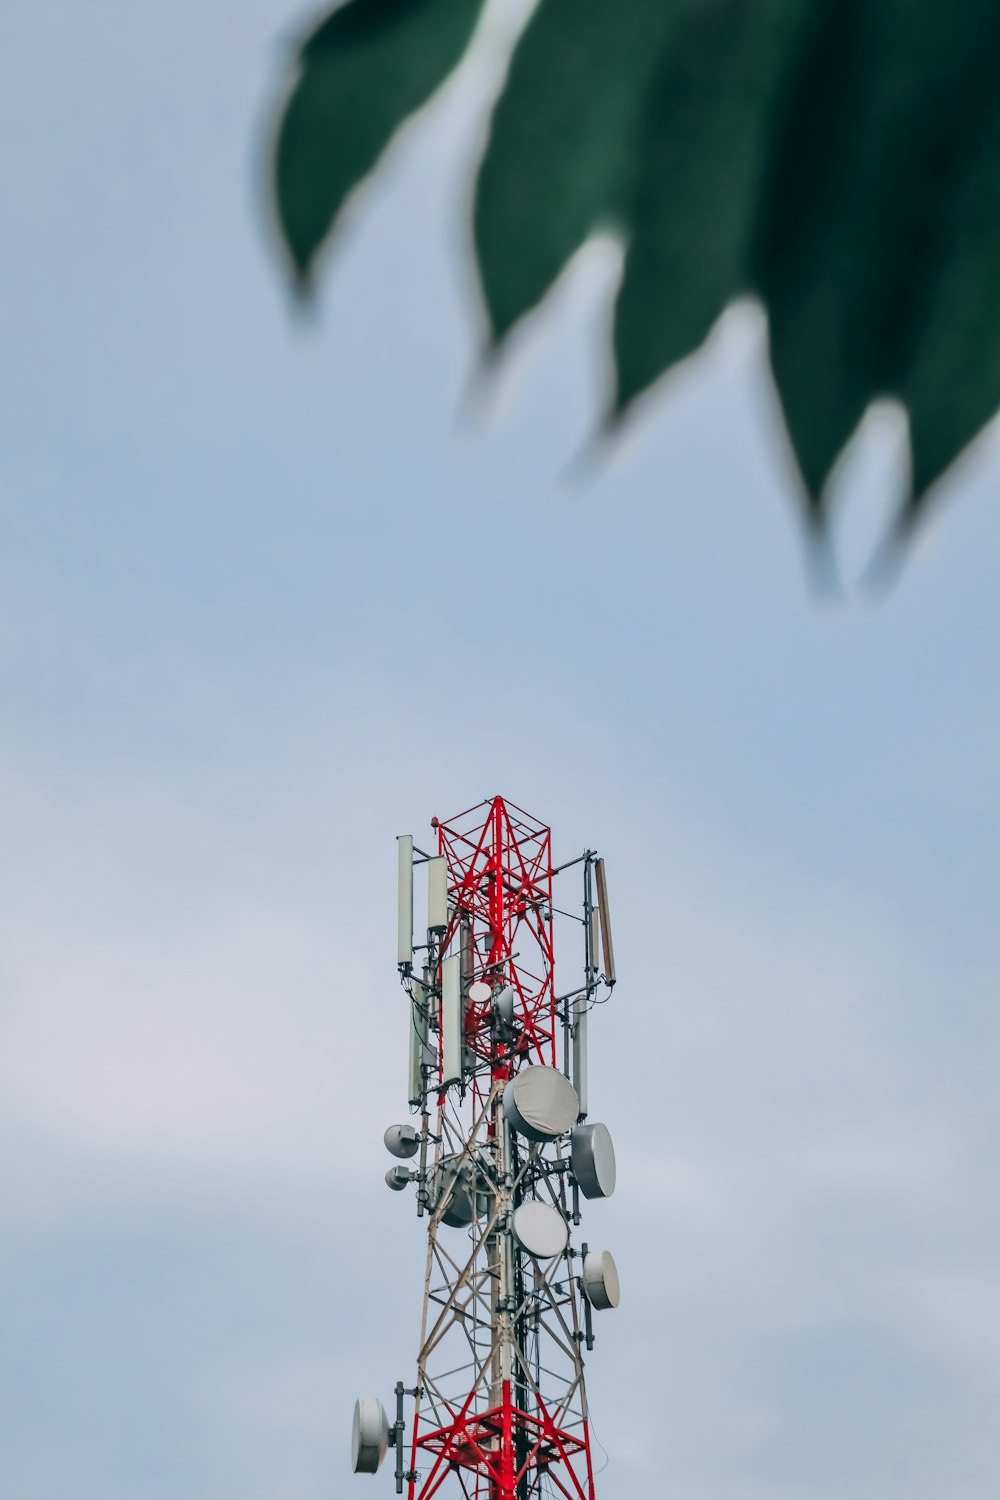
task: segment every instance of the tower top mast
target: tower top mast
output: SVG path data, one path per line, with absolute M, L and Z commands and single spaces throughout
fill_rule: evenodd
M 429 1221 L 416 1384 L 396 1386 L 395 1422 L 374 1398 L 356 1404 L 352 1453 L 354 1472 L 376 1473 L 389 1446 L 395 1449 L 396 1490 L 414 1500 L 450 1495 L 468 1500 L 529 1500 L 540 1495 L 596 1500 L 582 1350 L 594 1348 L 593 1312 L 618 1306 L 618 1275 L 611 1253 L 573 1244 L 583 1199 L 607 1198 L 615 1187 L 615 1156 L 607 1127 L 588 1118 L 587 1045 L 590 1009 L 616 980 L 604 864 L 593 849 L 554 867 L 551 829 L 506 799 L 497 795 L 447 820 L 432 819 L 432 848 L 422 851 L 408 834 L 398 839 L 398 969 L 408 999 L 410 1124 L 390 1126 L 384 1141 L 397 1162 L 385 1176 L 392 1189 L 415 1188 L 416 1212 Z M 557 994 L 553 935 L 556 916 L 577 926 L 581 967 L 576 984 Z M 578 911 L 554 907 L 554 881 L 571 870 L 583 879 Z M 427 920 L 422 942 L 413 942 L 414 874 L 426 878 Z M 405 1413 L 407 1397 L 414 1401 L 409 1442 Z

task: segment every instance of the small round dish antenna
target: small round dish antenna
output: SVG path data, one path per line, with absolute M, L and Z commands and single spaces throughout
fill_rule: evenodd
M 401 1164 L 389 1168 L 385 1175 L 385 1182 L 390 1189 L 397 1192 L 405 1189 L 411 1180 L 410 1170 Z
M 531 1141 L 550 1142 L 572 1129 L 579 1117 L 579 1098 L 573 1086 L 563 1073 L 552 1067 L 536 1065 L 524 1068 L 507 1083 L 503 1097 L 504 1110 L 511 1127 Z
M 394 1156 L 401 1159 L 407 1159 L 413 1157 L 418 1152 L 420 1144 L 420 1134 L 412 1124 L 397 1124 L 387 1128 L 384 1134 L 384 1143 L 388 1151 Z
M 606 1251 L 590 1251 L 584 1258 L 581 1279 L 582 1289 L 590 1304 L 597 1310 L 605 1310 L 618 1307 L 620 1302 L 620 1284 L 617 1270 L 612 1254 Z
M 569 1230 L 565 1219 L 553 1206 L 533 1200 L 521 1204 L 514 1211 L 512 1225 L 514 1234 L 523 1249 L 538 1259 L 550 1259 L 565 1251 L 569 1238 Z
M 491 1000 L 492 994 L 491 986 L 483 980 L 476 980 L 469 985 L 468 994 L 469 1001 L 475 1005 L 480 1006 L 487 1004 Z
M 577 1126 L 571 1133 L 571 1165 L 581 1191 L 587 1199 L 606 1198 L 612 1196 L 616 1183 L 616 1165 L 614 1149 L 610 1134 L 605 1124 L 595 1122 Z
M 513 987 L 508 984 L 503 987 L 496 995 L 493 1002 L 495 1015 L 499 1023 L 503 1026 L 509 1028 L 513 1026 L 515 1014 L 515 993 Z
M 352 1431 L 352 1472 L 371 1474 L 376 1473 L 385 1457 L 388 1446 L 388 1418 L 381 1402 L 373 1398 L 360 1398 L 355 1402 Z

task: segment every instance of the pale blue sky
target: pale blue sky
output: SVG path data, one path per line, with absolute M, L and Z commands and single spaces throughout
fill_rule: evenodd
M 552 823 L 560 851 L 600 846 L 612 871 L 621 985 L 595 1028 L 594 1102 L 619 1144 L 620 1191 L 592 1217 L 623 1272 L 623 1307 L 603 1321 L 590 1375 L 596 1432 L 610 1456 L 601 1500 L 994 1500 L 1000 1463 L 1000 1207 L 997 1179 L 998 542 L 996 443 L 985 442 L 890 598 L 822 604 L 810 592 L 752 309 L 729 315 L 708 353 L 664 389 L 592 483 L 562 477 L 596 421 L 612 249 L 583 256 L 505 371 L 488 421 L 467 416 L 480 325 L 462 225 L 486 55 L 405 139 L 332 258 L 316 327 L 292 318 L 265 230 L 258 183 L 267 101 L 301 7 L 271 0 L 165 8 L 7 0 L 0 21 L 0 201 L 3 217 L 0 389 L 0 1153 L 0 1463 L 2 1500 L 313 1500 L 392 1487 L 348 1476 L 345 1440 L 355 1395 L 382 1394 L 413 1370 L 421 1277 L 420 1226 L 383 1184 L 382 1127 L 402 1116 L 405 1036 L 393 966 L 394 836 L 500 790 Z M 846 467 L 838 542 L 848 575 L 858 574 L 889 503 L 889 426 L 873 424 Z

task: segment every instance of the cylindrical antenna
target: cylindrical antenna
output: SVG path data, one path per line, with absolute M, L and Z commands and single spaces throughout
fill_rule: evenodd
M 398 867 L 398 916 L 397 961 L 398 966 L 407 970 L 412 966 L 413 950 L 413 835 L 404 835 L 397 838 Z
M 434 856 L 427 861 L 428 877 L 428 928 L 431 933 L 439 934 L 445 932 L 448 926 L 448 878 L 447 861 L 445 856 Z
M 442 960 L 442 993 L 441 1016 L 442 1044 L 442 1087 L 461 1080 L 463 1073 L 463 1013 L 461 983 L 461 953 L 455 953 Z
M 616 981 L 611 923 L 608 902 L 605 863 L 603 858 L 598 858 L 595 863 L 600 915 L 600 933 L 602 942 L 604 975 L 605 981 L 612 986 Z

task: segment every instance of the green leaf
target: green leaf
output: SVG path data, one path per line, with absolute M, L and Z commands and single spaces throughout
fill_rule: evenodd
M 616 406 L 620 412 L 670 366 L 699 346 L 727 303 L 750 288 L 749 260 L 777 101 L 818 0 L 759 0 L 753 7 L 740 0 L 676 0 L 665 8 L 668 20 L 660 44 L 661 57 L 644 108 L 629 218 L 634 227 L 616 308 L 614 343 L 617 371 Z
M 935 253 L 925 289 L 919 333 L 896 391 L 909 410 L 913 461 L 913 492 L 900 517 L 900 531 L 909 532 L 922 514 L 928 491 L 1000 407 L 1000 91 L 997 87 L 999 34 L 992 48 L 984 44 L 967 74 L 955 120 L 948 169 L 934 187 L 940 224 Z
M 574 252 L 599 228 L 614 227 L 627 243 L 614 329 L 618 413 L 701 342 L 728 301 L 751 291 L 768 311 L 772 368 L 817 529 L 825 525 L 829 473 L 872 399 L 898 395 L 910 413 L 914 490 L 899 520 L 901 535 L 922 512 L 923 497 L 1000 405 L 1000 6 L 989 0 L 810 0 L 541 0 L 515 49 L 479 174 L 474 211 L 475 245 L 492 336 L 496 344 L 542 300 Z M 400 124 L 427 99 L 460 59 L 477 21 L 482 0 L 353 0 L 331 14 L 304 45 L 278 137 L 275 170 L 279 216 L 297 273 L 305 280 L 350 191 L 369 173 Z
M 772 363 L 792 439 L 818 521 L 824 517 L 823 487 L 834 462 L 872 399 L 901 390 L 921 347 L 930 304 L 936 299 L 941 257 L 951 233 L 949 201 L 962 170 L 961 140 L 969 125 L 967 86 L 984 58 L 997 59 L 993 0 L 954 0 L 943 25 L 940 7 L 929 0 L 840 0 L 830 10 L 798 72 L 773 149 L 769 187 L 763 201 L 756 264 L 759 285 L 769 310 Z
M 857 318 L 852 303 L 867 301 L 867 289 L 854 286 L 873 272 L 865 255 L 853 254 L 858 237 L 864 242 L 871 206 L 860 184 L 853 181 L 864 130 L 875 128 L 861 106 L 867 57 L 862 12 L 868 0 L 844 0 L 821 7 L 773 124 L 767 176 L 761 185 L 752 268 L 753 279 L 768 310 L 771 360 L 790 436 L 799 463 L 813 520 L 820 524 L 824 515 L 820 498 L 830 469 L 871 400 L 872 363 L 868 323 Z M 854 196 L 865 202 L 845 222 L 846 202 Z
M 642 81 L 655 59 L 655 40 L 663 25 L 664 0 L 541 0 L 514 52 L 505 88 L 495 108 L 488 147 L 480 170 L 475 201 L 474 229 L 477 258 L 493 339 L 499 343 L 517 321 L 543 298 L 575 251 L 603 224 L 620 221 L 625 198 L 624 187 L 635 148 L 634 131 L 641 104 Z
M 430 97 L 460 60 L 478 20 L 483 0 L 353 0 L 333 11 L 306 40 L 299 53 L 299 73 L 280 122 L 275 159 L 275 198 L 281 230 L 300 279 L 308 281 L 317 252 L 330 232 L 351 190 L 371 171 L 400 124 Z

